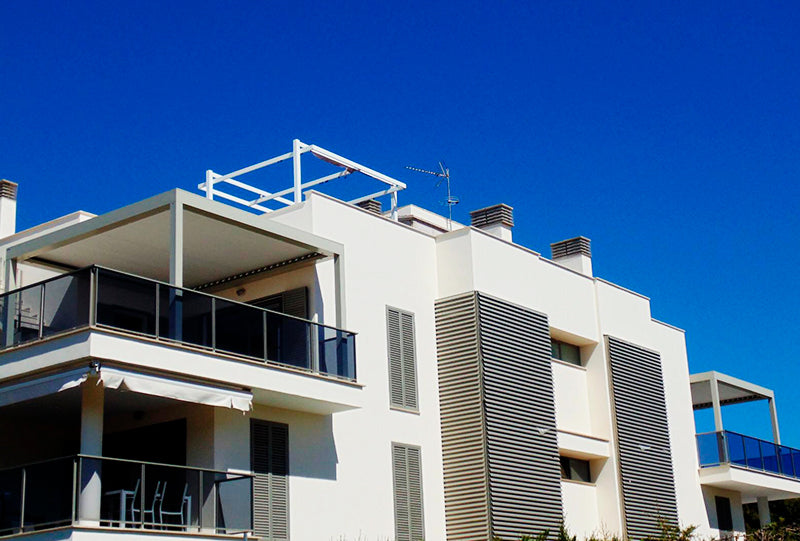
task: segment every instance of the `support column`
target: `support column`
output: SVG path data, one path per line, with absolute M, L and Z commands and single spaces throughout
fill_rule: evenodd
M 346 309 L 345 304 L 346 300 L 345 289 L 345 282 L 344 255 L 340 254 L 334 255 L 335 292 L 336 314 L 336 327 L 342 329 L 346 329 Z
M 96 375 L 89 377 L 82 387 L 81 428 L 80 453 L 83 455 L 102 456 L 103 421 L 104 413 L 104 389 Z M 102 494 L 101 479 L 102 464 L 100 460 L 83 458 L 81 462 L 80 494 L 77 520 L 82 524 L 99 526 Z
M 719 384 L 717 378 L 713 374 L 710 380 L 712 405 L 713 409 L 715 426 L 715 431 L 720 432 L 724 430 L 723 425 L 719 393 Z
M 775 402 L 775 398 L 773 397 L 768 399 L 771 419 L 774 442 L 779 445 L 781 444 L 777 414 Z
M 768 499 L 767 497 L 758 497 L 757 502 L 760 524 L 762 528 L 766 526 L 771 523 L 771 518 Z
M 184 208 L 182 203 L 176 201 L 170 204 L 170 274 L 169 281 L 172 286 L 183 287 L 183 217 Z M 169 294 L 169 338 L 180 341 L 182 337 L 182 292 L 172 289 Z
M 297 139 L 293 139 L 293 161 L 294 199 L 294 203 L 300 203 L 302 200 L 301 186 L 302 182 L 301 169 L 301 164 L 300 141 Z

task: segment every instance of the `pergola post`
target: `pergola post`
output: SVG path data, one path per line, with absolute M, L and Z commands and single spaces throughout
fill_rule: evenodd
M 334 254 L 335 295 L 336 311 L 336 327 L 342 329 L 346 329 L 346 312 L 345 301 L 346 297 L 345 290 L 345 279 L 344 258 L 344 254 Z
M 183 287 L 184 264 L 183 255 L 183 228 L 184 208 L 183 203 L 176 200 L 170 204 L 170 248 L 169 281 L 171 285 L 179 288 Z M 182 291 L 170 288 L 169 297 L 169 326 L 170 338 L 176 340 L 182 340 Z
M 102 456 L 103 423 L 104 413 L 104 388 L 96 375 L 90 375 L 82 386 L 80 449 L 81 455 Z M 81 524 L 98 526 L 100 521 L 102 489 L 101 477 L 102 465 L 100 460 L 88 458 L 81 458 L 81 468 L 78 519 Z
M 719 383 L 715 374 L 709 380 L 715 427 L 715 431 L 720 432 L 724 431 L 723 424 L 719 392 Z
M 774 396 L 769 398 L 768 398 L 772 427 L 774 442 L 779 445 L 781 444 L 779 429 L 778 420 Z
M 293 143 L 292 157 L 293 161 L 293 187 L 294 203 L 299 203 L 302 201 L 301 184 L 302 186 L 301 164 L 300 141 L 294 138 Z

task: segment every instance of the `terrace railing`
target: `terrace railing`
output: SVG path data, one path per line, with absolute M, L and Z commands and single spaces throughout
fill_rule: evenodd
M 354 333 L 266 309 L 97 266 L 92 266 L 0 295 L 0 348 L 6 348 L 47 338 L 82 327 L 106 328 L 159 340 L 301 369 L 320 374 L 348 380 L 356 380 L 355 341 Z
M 253 474 L 81 455 L 77 455 L 0 470 L 0 536 L 9 536 L 52 528 L 72 525 L 235 535 L 253 533 Z M 80 495 L 88 480 L 99 483 L 95 494 L 100 501 L 88 502 Z
M 800 479 L 800 450 L 729 431 L 702 433 L 696 436 L 700 467 L 710 467 L 725 464 L 729 464 L 748 469 L 766 472 L 793 478 Z

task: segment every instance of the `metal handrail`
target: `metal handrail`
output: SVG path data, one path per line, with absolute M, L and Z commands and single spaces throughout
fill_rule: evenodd
M 154 286 L 153 298 L 155 305 L 155 339 L 223 352 L 280 366 L 291 366 L 338 379 L 355 380 L 355 351 L 353 350 L 348 364 L 352 363 L 352 375 L 320 370 L 319 344 L 331 340 L 353 340 L 357 333 L 231 299 L 172 285 L 168 283 L 97 265 L 91 265 L 1 294 L 0 299 L 8 299 L 35 288 L 39 289 L 39 310 L 36 325 L 19 326 L 37 335 L 16 343 L 15 328 L 11 321 L 23 321 L 17 307 L 11 307 L 4 303 L 3 318 L 6 331 L 4 343 L 0 344 L 0 348 L 16 346 L 23 342 L 30 342 L 45 338 L 44 320 L 47 290 L 46 285 L 57 280 L 88 274 L 89 282 L 88 321 L 75 321 L 73 326 L 59 329 L 55 332 L 48 331 L 48 337 L 72 331 L 84 327 L 116 329 L 135 335 L 150 336 L 154 334 L 119 327 L 97 321 L 98 293 L 100 286 L 99 274 L 125 277 Z M 223 303 L 227 306 L 237 306 L 250 311 L 255 318 L 260 313 L 263 320 L 265 341 L 267 334 L 267 316 L 278 318 L 280 321 L 293 320 L 305 325 L 309 347 L 306 367 L 267 358 L 266 341 L 263 356 L 253 355 L 217 347 L 217 303 Z M 177 296 L 189 294 L 209 299 L 211 307 L 211 345 L 200 344 L 161 334 L 159 321 L 160 293 L 161 286 Z M 329 340 L 320 329 L 327 329 L 335 333 Z

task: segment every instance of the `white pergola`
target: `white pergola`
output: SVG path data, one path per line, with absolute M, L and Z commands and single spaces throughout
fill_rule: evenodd
M 711 371 L 690 375 L 691 392 L 694 410 L 712 408 L 714 413 L 715 431 L 724 431 L 721 410 L 721 406 L 732 404 L 763 400 L 768 400 L 774 440 L 775 444 L 780 444 L 780 438 L 774 393 L 772 390 L 760 386 L 716 371 Z
M 301 202 L 303 190 L 338 179 L 357 172 L 385 184 L 387 187 L 379 191 L 347 201 L 353 204 L 389 195 L 391 199 L 391 218 L 397 221 L 397 192 L 406 188 L 404 183 L 318 146 L 303 143 L 295 138 L 292 151 L 223 175 L 218 174 L 211 170 L 207 170 L 205 182 L 198 184 L 198 189 L 205 192 L 207 198 L 212 200 L 216 196 L 262 213 L 268 213 L 274 211 L 264 203 L 273 202 L 287 206 Z M 257 188 L 237 179 L 242 175 L 285 161 L 291 159 L 293 163 L 293 186 L 272 192 Z M 319 159 L 340 168 L 338 172 L 303 182 L 300 156 L 309 153 Z M 224 192 L 221 188 L 224 183 L 253 194 L 254 199 L 246 199 Z

